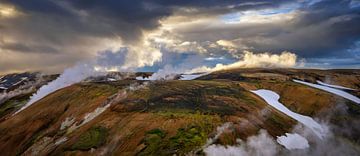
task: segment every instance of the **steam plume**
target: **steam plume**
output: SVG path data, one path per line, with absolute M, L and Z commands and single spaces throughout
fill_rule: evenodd
M 59 89 L 69 86 L 82 80 L 90 76 L 98 75 L 102 74 L 100 72 L 96 71 L 93 67 L 88 65 L 89 64 L 79 64 L 71 68 L 65 70 L 58 78 L 47 85 L 42 87 L 33 95 L 31 97 L 29 102 L 15 113 L 16 114 L 25 109 L 35 102 L 46 96 L 51 93 Z
M 0 105 L 9 99 L 10 99 L 17 96 L 27 94 L 32 92 L 36 90 L 36 86 L 37 87 L 43 83 L 44 81 L 41 75 L 39 74 L 37 74 L 36 76 L 36 80 L 34 83 L 33 81 L 27 82 L 16 89 L 8 92 L 0 93 Z
M 213 68 L 204 66 L 196 68 L 193 69 L 192 72 L 210 72 L 214 71 L 231 69 L 238 68 L 255 68 L 259 67 L 272 68 L 278 67 L 282 68 L 286 68 L 295 67 L 297 58 L 296 54 L 289 52 L 285 51 L 280 54 L 281 55 L 275 54 L 271 54 L 266 52 L 264 53 L 255 54 L 252 52 L 248 51 L 244 51 L 244 55 L 243 59 L 231 64 L 223 65 L 225 64 L 218 64 L 214 67 Z

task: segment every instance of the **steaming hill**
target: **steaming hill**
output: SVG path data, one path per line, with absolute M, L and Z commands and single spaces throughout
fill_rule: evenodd
M 32 94 L 40 87 L 57 78 L 58 75 L 46 75 L 39 73 L 33 73 L 25 72 L 27 73 L 7 74 L 9 75 L 0 76 L 0 120 L 2 120 L 4 116 L 11 114 L 14 111 L 18 109 L 24 105 Z
M 59 90 L 48 95 L 17 114 L 12 115 L 20 106 L 14 107 L 15 103 L 7 103 L 6 107 L 13 107 L 3 117 L 0 123 L 0 145 L 1 155 L 175 155 L 313 155 L 358 155 L 360 140 L 360 104 L 357 100 L 360 95 L 360 70 L 315 70 L 293 69 L 235 69 L 215 72 L 190 80 L 146 81 L 152 73 L 113 73 L 105 76 L 88 78 L 82 82 Z M 25 103 L 29 96 L 24 97 L 13 97 L 12 100 L 22 99 Z M 181 79 L 182 75 L 177 75 L 174 79 Z M 140 76 L 145 80 L 135 80 Z M 1 110 L 6 106 L 1 104 Z

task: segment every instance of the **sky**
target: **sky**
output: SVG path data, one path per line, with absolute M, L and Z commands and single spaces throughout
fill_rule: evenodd
M 264 53 L 278 55 L 288 52 L 296 55 L 297 60 L 296 67 L 303 68 L 360 68 L 360 0 L 213 0 L 89 0 L 0 0 L 0 74 L 16 72 L 33 71 L 41 71 L 49 73 L 60 73 L 65 69 L 83 62 L 93 61 L 100 66 L 110 66 L 120 70 L 133 69 L 139 71 L 156 71 L 167 66 L 208 66 L 213 67 L 219 64 L 230 64 L 242 59 L 250 53 L 255 55 Z

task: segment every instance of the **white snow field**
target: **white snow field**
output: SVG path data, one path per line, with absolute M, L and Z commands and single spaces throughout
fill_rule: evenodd
M 311 117 L 302 115 L 294 112 L 288 109 L 288 108 L 278 101 L 280 98 L 280 96 L 276 93 L 270 90 L 260 89 L 261 90 L 250 91 L 253 93 L 259 96 L 264 99 L 267 103 L 276 109 L 294 119 L 301 123 L 313 131 L 318 137 L 322 139 L 326 136 L 326 132 L 323 127 L 312 118 Z
M 357 97 L 346 92 L 342 90 L 337 89 L 326 86 L 315 84 L 311 83 L 298 80 L 292 80 L 295 82 L 303 84 L 309 86 L 326 91 L 327 92 L 335 94 L 352 101 L 358 104 L 360 104 L 360 98 Z
M 208 74 L 209 73 L 204 73 L 200 74 L 182 74 L 180 79 L 178 80 L 193 80 L 197 78 Z
M 309 144 L 307 139 L 296 133 L 286 133 L 286 134 L 282 136 L 278 136 L 277 138 L 277 142 L 285 147 L 285 148 L 290 150 L 295 149 L 304 149 L 309 148 Z
M 321 81 L 317 81 L 318 84 L 325 86 L 334 88 L 338 89 L 347 90 L 355 90 L 357 89 L 353 89 L 351 88 L 345 87 L 338 85 L 334 85 L 325 83 Z
M 143 78 L 142 76 L 138 76 L 137 78 L 136 76 L 136 80 L 140 80 L 145 81 L 156 80 L 154 79 L 150 79 L 149 77 Z

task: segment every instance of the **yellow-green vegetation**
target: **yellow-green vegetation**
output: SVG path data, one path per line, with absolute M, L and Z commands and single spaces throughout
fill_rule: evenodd
M 270 124 L 280 128 L 287 127 L 284 125 L 286 122 L 286 121 L 278 115 L 271 113 L 271 114 L 266 120 L 266 122 L 272 123 Z
M 147 132 L 146 131 L 146 135 L 144 139 L 144 142 L 146 146 L 146 149 L 142 151 L 142 152 L 138 154 L 144 156 L 151 155 L 155 155 L 159 153 L 160 153 L 161 146 L 163 138 L 167 135 L 166 134 L 163 130 L 159 129 L 154 129 Z
M 18 99 L 16 100 L 11 100 L 7 101 L 1 105 L 0 110 L 0 117 L 1 117 L 7 114 L 8 112 L 21 107 L 21 106 L 25 105 L 28 100 L 26 99 L 18 100 Z
M 0 105 L 0 118 L 11 112 L 20 108 L 24 105 L 26 104 L 29 99 L 29 96 L 32 94 L 25 94 L 27 95 L 23 95 L 16 97 L 13 98 L 4 102 L 4 103 Z
M 131 108 L 139 108 L 148 112 L 165 111 L 177 109 L 195 111 L 200 111 L 204 113 L 209 113 L 225 115 L 234 114 L 237 112 L 247 112 L 244 108 L 239 107 L 237 103 L 252 104 L 257 104 L 253 99 L 248 96 L 251 94 L 239 85 L 228 81 L 201 81 L 197 80 L 191 81 L 175 81 L 161 82 L 154 83 L 140 90 L 129 93 L 127 100 L 128 106 L 134 106 Z
M 206 143 L 208 136 L 208 134 L 213 130 L 209 128 L 213 126 L 210 125 L 207 127 L 196 125 L 192 125 L 185 128 L 180 128 L 175 136 L 170 138 L 169 141 L 169 148 L 176 151 L 180 154 L 185 154 L 190 152 L 199 148 Z
M 154 129 L 147 132 L 144 141 L 146 148 L 138 154 L 143 156 L 152 155 L 171 155 L 175 154 L 184 155 L 199 148 L 206 143 L 209 134 L 212 130 L 213 126 L 209 125 L 207 127 L 201 126 L 194 124 L 183 128 L 179 128 L 175 136 L 170 137 L 165 137 L 166 133 L 159 129 Z
M 260 83 L 256 83 L 255 86 L 257 89 L 262 89 L 263 87 Z
M 168 136 L 164 130 L 158 129 L 153 129 L 147 132 L 146 133 L 143 143 L 146 145 L 146 148 L 137 155 L 171 155 L 175 154 L 184 155 L 195 150 L 200 148 L 201 146 L 205 144 L 210 133 L 219 125 L 220 121 L 220 117 L 215 115 L 210 115 L 202 114 L 199 112 L 192 113 L 188 112 L 169 112 L 158 112 L 155 114 L 175 119 L 178 118 L 190 120 L 190 124 L 184 127 L 178 129 L 174 136 Z
M 228 145 L 235 145 L 238 138 L 245 139 L 255 134 L 260 129 L 266 129 L 271 136 L 278 136 L 291 131 L 297 122 L 286 115 L 267 105 L 265 101 L 248 91 L 262 88 L 276 91 L 281 96 L 280 101 L 288 108 L 298 113 L 318 117 L 336 108 L 339 103 L 335 103 L 337 99 L 332 94 L 316 89 L 292 82 L 291 79 L 295 78 L 309 81 L 324 80 L 324 76 L 313 75 L 286 69 L 277 70 L 271 69 L 240 69 L 238 70 L 214 72 L 201 78 L 203 80 L 181 81 L 177 80 L 163 81 L 153 81 L 138 90 L 131 90 L 128 86 L 145 83 L 145 81 L 127 80 L 112 82 L 82 82 L 59 90 L 50 94 L 22 112 L 10 118 L 4 117 L 26 101 L 18 97 L 9 100 L 0 107 L 0 116 L 5 114 L 0 121 L 0 149 L 3 155 L 27 155 L 28 148 L 35 149 L 38 155 L 100 155 L 107 149 L 107 155 L 187 155 L 200 150 L 209 137 L 213 137 L 216 132 L 216 128 L 226 121 L 232 123 L 231 128 L 227 129 L 215 140 L 215 144 Z M 339 98 L 344 107 L 333 113 L 330 122 L 337 125 L 332 132 L 336 135 L 359 143 L 360 134 L 343 132 L 344 125 L 352 128 L 352 132 L 358 132 L 358 127 L 349 125 L 356 125 L 360 116 L 360 107 L 354 103 L 344 101 Z M 80 123 L 84 115 L 107 103 L 117 93 L 122 89 L 126 90 L 127 95 L 91 121 L 70 133 L 66 133 L 67 129 L 59 130 L 65 119 L 69 117 L 74 118 L 76 123 Z M 69 139 L 54 149 L 49 149 L 42 141 L 44 137 L 54 138 L 60 138 L 65 136 Z M 359 84 L 353 73 L 351 82 L 340 81 L 352 88 L 352 84 Z M 195 153 L 200 155 L 205 153 Z
M 194 111 L 183 109 L 175 109 L 177 110 L 173 109 L 174 110 L 167 109 L 169 110 L 163 110 L 155 112 L 153 113 L 158 116 L 162 116 L 169 119 L 173 119 L 187 117 L 189 118 L 193 112 Z
M 71 146 L 71 150 L 88 150 L 92 148 L 96 148 L 100 146 L 105 143 L 107 135 L 108 135 L 108 131 L 106 128 L 99 126 L 97 127 L 93 127 L 88 130 L 84 133 L 80 135 L 79 139 Z
M 162 110 L 164 111 L 155 112 L 154 114 L 159 116 L 163 116 L 170 119 L 175 119 L 179 118 L 188 120 L 198 125 L 206 126 L 203 124 L 211 123 L 216 124 L 220 123 L 220 117 L 217 115 L 213 115 L 202 113 L 199 111 L 180 110 Z
M 116 93 L 118 89 L 116 86 L 114 86 L 107 84 L 103 84 L 87 83 L 78 84 L 82 87 L 79 93 L 80 94 L 87 94 L 88 97 L 89 95 L 93 98 L 95 98 L 99 96 L 108 96 L 109 93 Z

